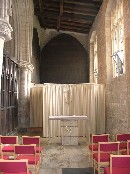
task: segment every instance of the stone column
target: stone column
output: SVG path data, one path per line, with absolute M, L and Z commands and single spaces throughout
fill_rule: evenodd
M 24 61 L 19 63 L 19 92 L 18 109 L 18 124 L 20 129 L 23 129 L 28 127 L 30 122 L 30 105 L 29 101 L 30 93 L 31 77 L 31 73 L 33 69 L 33 65 L 28 62 L 24 62 Z
M 4 42 L 11 40 L 11 32 L 13 31 L 11 26 L 8 22 L 3 19 L 0 18 L 0 71 L 2 66 L 1 65 L 3 57 L 3 52 Z M 0 73 L 1 75 L 1 70 Z

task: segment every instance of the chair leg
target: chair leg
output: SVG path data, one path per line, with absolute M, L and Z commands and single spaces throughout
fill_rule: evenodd
M 100 165 L 98 163 L 98 174 L 102 173 L 100 171 Z
M 95 161 L 93 158 L 93 162 L 94 174 L 95 174 L 96 168 L 95 164 L 96 166 Z
M 89 151 L 89 162 L 92 157 L 92 152 Z
M 91 152 L 91 155 L 92 165 L 93 167 L 93 152 Z

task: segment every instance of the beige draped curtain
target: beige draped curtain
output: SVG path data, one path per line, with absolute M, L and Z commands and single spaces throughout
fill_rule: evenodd
M 105 98 L 104 85 L 92 84 L 46 84 L 42 85 L 35 85 L 37 86 L 31 88 L 30 101 L 30 108 L 31 112 L 30 119 L 30 123 L 32 127 L 42 127 L 43 125 L 43 137 L 48 137 L 48 121 L 48 117 L 54 115 L 87 115 L 89 120 L 87 123 L 87 128 L 89 132 L 90 133 L 104 133 L 105 131 Z M 51 135 L 52 137 L 59 136 L 61 136 L 60 125 L 60 120 L 51 121 L 50 121 Z M 79 136 L 86 136 L 87 132 L 86 131 L 86 121 L 80 120 L 78 123 Z

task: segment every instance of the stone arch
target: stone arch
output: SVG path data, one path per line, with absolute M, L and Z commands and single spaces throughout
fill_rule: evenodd
M 40 75 L 41 83 L 68 83 L 76 84 L 77 83 L 88 83 L 89 81 L 89 61 L 87 52 L 78 40 L 71 36 L 66 34 L 61 34 L 51 40 L 43 49 L 41 53 L 40 71 Z
M 86 42 L 87 40 L 87 36 L 89 35 L 82 34 L 71 32 L 57 31 L 53 29 L 48 29 L 41 31 L 43 32 L 42 36 L 43 34 L 43 39 L 41 36 L 40 39 L 42 40 L 41 49 L 41 51 L 48 42 L 49 44 L 49 40 L 50 42 L 51 40 L 59 35 L 64 34 L 70 35 L 71 36 L 78 40 L 86 50 L 87 51 L 88 50 L 87 45 L 88 44 L 85 45 L 84 41 L 83 43 L 83 38 L 86 38 Z

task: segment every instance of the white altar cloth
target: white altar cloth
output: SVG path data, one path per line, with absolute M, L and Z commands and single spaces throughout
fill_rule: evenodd
M 71 116 L 49 116 L 49 118 L 47 119 L 52 120 L 88 120 L 88 117 L 86 116 L 81 116 L 73 115 Z

